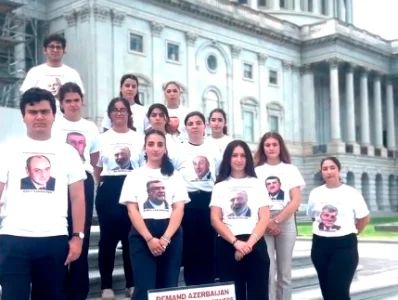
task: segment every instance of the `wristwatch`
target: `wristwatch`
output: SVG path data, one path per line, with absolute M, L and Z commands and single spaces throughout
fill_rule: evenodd
M 85 234 L 82 232 L 74 232 L 76 233 L 72 233 L 72 237 L 77 237 L 82 240 L 85 238 Z

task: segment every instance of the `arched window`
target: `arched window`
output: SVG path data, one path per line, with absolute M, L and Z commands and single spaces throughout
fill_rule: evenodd
M 243 135 L 243 139 L 248 142 L 254 142 L 255 140 L 258 136 L 258 126 L 255 124 L 259 124 L 258 119 L 258 102 L 253 99 L 245 99 L 241 101 L 241 106 L 243 126 L 242 135 Z
M 203 98 L 202 106 L 204 115 L 207 117 L 209 115 L 210 111 L 214 109 L 215 108 L 220 108 L 225 109 L 224 106 L 224 102 L 222 101 L 220 92 L 214 87 L 209 87 L 205 92 Z
M 141 74 L 135 74 L 137 77 L 139 81 L 139 87 L 138 91 L 140 102 L 144 105 L 148 105 L 152 103 L 152 97 L 151 93 L 152 89 L 151 88 L 152 84 L 151 80 L 147 77 Z

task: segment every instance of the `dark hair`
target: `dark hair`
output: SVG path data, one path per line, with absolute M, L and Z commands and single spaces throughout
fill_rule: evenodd
M 227 127 L 226 122 L 227 124 L 227 118 L 226 113 L 223 109 L 219 108 L 216 108 L 212 110 L 209 115 L 208 121 L 210 122 L 210 120 L 212 116 L 213 113 L 221 113 L 224 119 L 225 124 L 223 128 L 223 134 L 227 135 Z
M 204 115 L 199 111 L 193 111 L 189 113 L 188 113 L 185 118 L 184 120 L 184 124 L 187 125 L 188 119 L 193 116 L 198 116 L 201 120 L 202 118 L 203 123 L 206 124 L 206 121 Z
M 67 93 L 77 93 L 82 99 L 83 101 L 83 94 L 79 85 L 73 82 L 67 82 L 60 87 L 58 92 L 58 96 L 60 103 L 62 103 Z
M 137 85 L 137 89 L 138 89 L 139 85 L 139 82 L 138 77 L 132 74 L 125 74 L 121 77 L 120 82 L 120 97 L 124 97 L 123 96 L 121 92 L 121 89 L 124 83 L 127 79 L 130 79 L 135 81 Z M 136 93 L 134 100 L 136 104 L 142 105 L 142 104 L 139 99 L 139 94 L 137 90 L 137 95 Z
M 256 152 L 254 156 L 255 164 L 257 166 L 261 165 L 267 162 L 267 158 L 265 153 L 264 150 L 264 144 L 267 139 L 272 138 L 276 139 L 278 141 L 280 148 L 280 154 L 279 156 L 281 161 L 285 163 L 291 163 L 291 158 L 284 141 L 282 137 L 279 133 L 275 132 L 266 132 L 261 138 Z
M 58 34 L 51 34 L 44 39 L 43 43 L 43 47 L 46 48 L 47 48 L 50 43 L 53 42 L 57 42 L 61 44 L 63 49 L 67 48 L 66 47 L 66 40 L 62 35 Z
M 165 91 L 170 84 L 176 85 L 179 89 L 181 93 L 182 91 L 181 85 L 178 82 L 174 81 L 169 81 L 165 83 L 165 85 L 164 83 L 162 87 L 164 91 Z
M 153 111 L 153 110 L 158 109 L 162 112 L 163 112 L 166 118 L 165 132 L 168 133 L 170 133 L 169 124 L 168 125 L 169 120 L 169 116 L 167 107 L 163 104 L 159 103 L 154 103 L 149 107 L 146 115 L 149 121 L 150 116 Z
M 217 177 L 216 183 L 226 180 L 231 174 L 232 169 L 231 168 L 231 161 L 233 152 L 236 147 L 242 147 L 244 151 L 246 158 L 245 170 L 245 174 L 250 177 L 257 177 L 254 168 L 254 164 L 252 155 L 249 147 L 245 141 L 239 140 L 232 140 L 227 146 L 224 152 L 222 160 L 220 166 L 219 170 L 219 174 Z
M 115 97 L 117 98 L 113 98 L 108 105 L 107 112 L 109 119 L 112 120 L 111 115 L 116 103 L 121 101 L 127 110 L 128 116 L 128 120 L 127 124 L 128 128 L 133 129 L 131 130 L 136 130 L 134 126 L 133 125 L 132 113 L 131 109 L 130 104 L 127 100 L 121 97 Z
M 160 168 L 161 170 L 161 174 L 164 175 L 170 176 L 174 173 L 174 169 L 175 169 L 167 153 L 167 152 L 163 155 Z M 165 134 L 161 131 L 156 129 L 150 129 L 145 133 L 144 144 L 145 145 L 146 145 L 148 137 L 155 134 L 160 136 L 163 137 L 166 147 L 166 138 Z
M 25 116 L 25 109 L 28 104 L 31 105 L 38 103 L 41 101 L 48 101 L 50 105 L 53 114 L 55 115 L 56 113 L 56 104 L 54 96 L 49 91 L 39 88 L 31 88 L 26 91 L 25 91 L 21 97 L 20 104 L 20 110 L 22 114 L 22 116 Z
M 326 157 L 321 160 L 320 165 L 320 166 L 322 170 L 322 166 L 325 161 L 328 160 L 332 161 L 337 167 L 340 172 L 341 168 L 341 164 L 339 160 L 336 157 L 332 156 L 328 156 L 330 157 Z

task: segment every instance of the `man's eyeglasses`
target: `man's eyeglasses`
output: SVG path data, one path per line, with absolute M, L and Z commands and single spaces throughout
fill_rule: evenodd
M 63 50 L 63 47 L 60 45 L 49 44 L 46 48 L 53 50 Z
M 126 108 L 122 108 L 118 109 L 116 108 L 114 108 L 110 111 L 115 114 L 119 114 L 126 115 L 128 111 L 127 110 Z

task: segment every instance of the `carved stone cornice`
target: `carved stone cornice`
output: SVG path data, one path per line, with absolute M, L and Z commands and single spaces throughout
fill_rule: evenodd
M 343 61 L 336 57 L 332 57 L 328 59 L 327 58 L 327 63 L 329 64 L 331 68 L 338 68 L 339 64 L 343 63 L 341 62 Z
M 96 21 L 104 22 L 108 21 L 107 20 L 110 16 L 110 9 L 107 7 L 102 6 L 98 5 L 94 5 L 93 7 L 93 11 L 94 17 Z
M 300 72 L 302 75 L 307 74 L 312 74 L 313 72 L 313 65 L 311 64 L 305 64 L 300 67 Z
M 81 22 L 85 22 L 89 21 L 91 10 L 89 5 L 87 3 L 86 5 L 79 7 L 76 11 L 76 15 L 77 13 L 78 18 Z
M 265 63 L 267 59 L 267 55 L 263 53 L 257 53 L 257 56 L 259 65 L 265 65 Z
M 154 36 L 160 37 L 161 34 L 164 28 L 164 25 L 160 23 L 156 22 L 151 22 L 151 28 L 153 37 Z
M 294 62 L 290 61 L 283 60 L 282 63 L 283 68 L 286 70 L 291 70 L 293 67 L 293 63 Z
M 196 33 L 190 32 L 185 32 L 185 35 L 187 43 L 190 46 L 194 46 L 198 36 Z
M 76 25 L 78 17 L 78 12 L 77 14 L 76 10 L 73 10 L 73 11 L 66 13 L 63 15 L 67 22 L 68 27 L 72 27 Z
M 117 26 L 121 26 L 125 18 L 126 14 L 124 12 L 113 9 L 111 9 L 110 14 L 112 22 L 113 25 Z
M 232 45 L 231 48 L 231 53 L 233 58 L 238 58 L 242 49 L 241 47 L 236 46 Z

